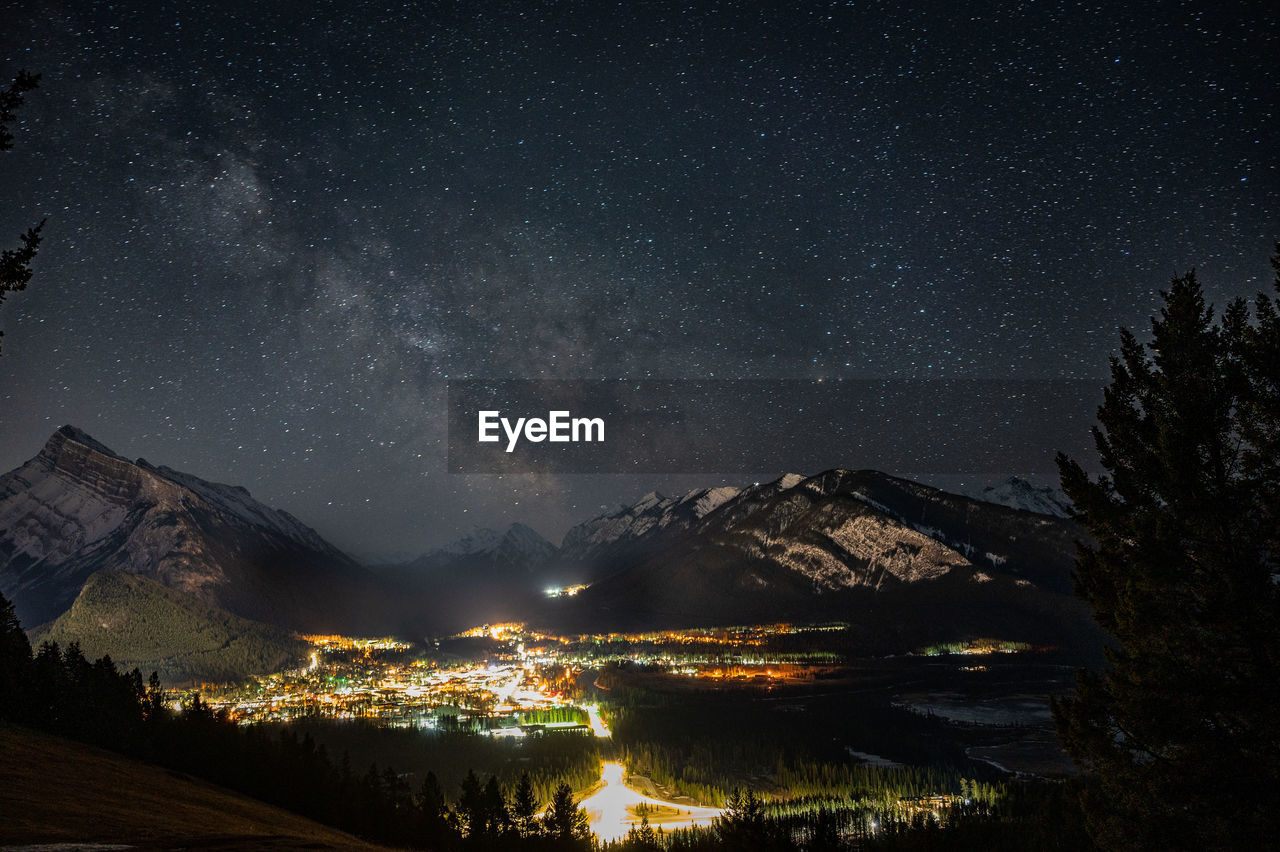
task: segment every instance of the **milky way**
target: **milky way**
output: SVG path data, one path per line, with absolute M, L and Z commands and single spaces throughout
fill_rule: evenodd
M 0 309 L 0 469 L 19 465 L 61 423 L 75 423 L 118 452 L 245 486 L 358 552 L 413 552 L 474 525 L 524 520 L 548 534 L 647 489 L 719 484 L 715 477 L 451 476 L 444 471 L 444 382 L 451 378 L 1103 378 L 1119 325 L 1143 329 L 1171 275 L 1195 266 L 1215 303 L 1265 288 L 1277 222 L 1276 16 L 1267 4 L 861 3 L 219 3 L 47 3 L 5 7 L 0 30 L 0 70 L 44 75 L 21 111 L 14 150 L 0 156 L 0 236 L 10 248 L 23 228 L 49 217 L 34 281 Z

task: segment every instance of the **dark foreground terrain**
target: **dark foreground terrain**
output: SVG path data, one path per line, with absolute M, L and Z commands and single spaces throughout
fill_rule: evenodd
M 117 843 L 145 849 L 242 850 L 369 850 L 384 849 L 337 830 L 180 773 L 168 771 L 77 742 L 9 724 L 0 725 L 0 844 Z

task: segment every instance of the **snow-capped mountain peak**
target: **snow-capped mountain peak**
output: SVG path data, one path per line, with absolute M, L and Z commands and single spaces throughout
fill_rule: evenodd
M 502 531 L 486 528 L 477 528 L 457 540 L 413 560 L 413 565 L 441 564 L 467 557 L 492 557 L 506 563 L 528 565 L 540 564 L 556 552 L 556 548 L 533 529 L 521 523 L 513 523 Z
M 1070 517 L 1072 510 L 1072 503 L 1060 489 L 1044 486 L 1036 486 L 1026 480 L 1016 476 L 1011 477 L 995 485 L 985 487 L 980 491 L 971 492 L 969 496 L 988 502 L 1023 510 L 1065 518 Z
M 640 498 L 629 510 L 632 514 L 640 514 L 669 501 L 660 493 L 652 490 Z
M 490 528 L 476 528 L 459 538 L 435 550 L 434 553 L 453 556 L 459 556 L 490 552 L 496 548 L 502 538 L 502 534 Z

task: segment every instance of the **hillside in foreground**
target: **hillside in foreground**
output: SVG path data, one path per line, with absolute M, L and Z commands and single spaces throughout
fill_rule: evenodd
M 213 850 L 384 849 L 337 830 L 177 772 L 168 771 L 66 739 L 7 724 L 0 724 L 0 811 L 0 844 L 122 843 L 144 848 L 188 848 Z

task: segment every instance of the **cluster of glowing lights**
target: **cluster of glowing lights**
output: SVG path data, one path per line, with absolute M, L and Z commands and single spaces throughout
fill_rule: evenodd
M 300 637 L 305 641 L 321 651 L 347 651 L 354 650 L 367 652 L 384 650 L 401 651 L 411 648 L 410 643 L 404 642 L 391 637 L 348 637 L 340 635 L 316 634 L 309 634 Z
M 569 597 L 575 596 L 590 586 L 587 584 L 577 584 L 563 587 L 550 587 L 545 590 L 546 596 L 550 598 Z
M 489 624 L 478 626 L 458 634 L 451 638 L 490 638 L 495 640 L 504 641 L 523 633 L 525 625 L 523 622 L 508 622 L 510 623 Z

